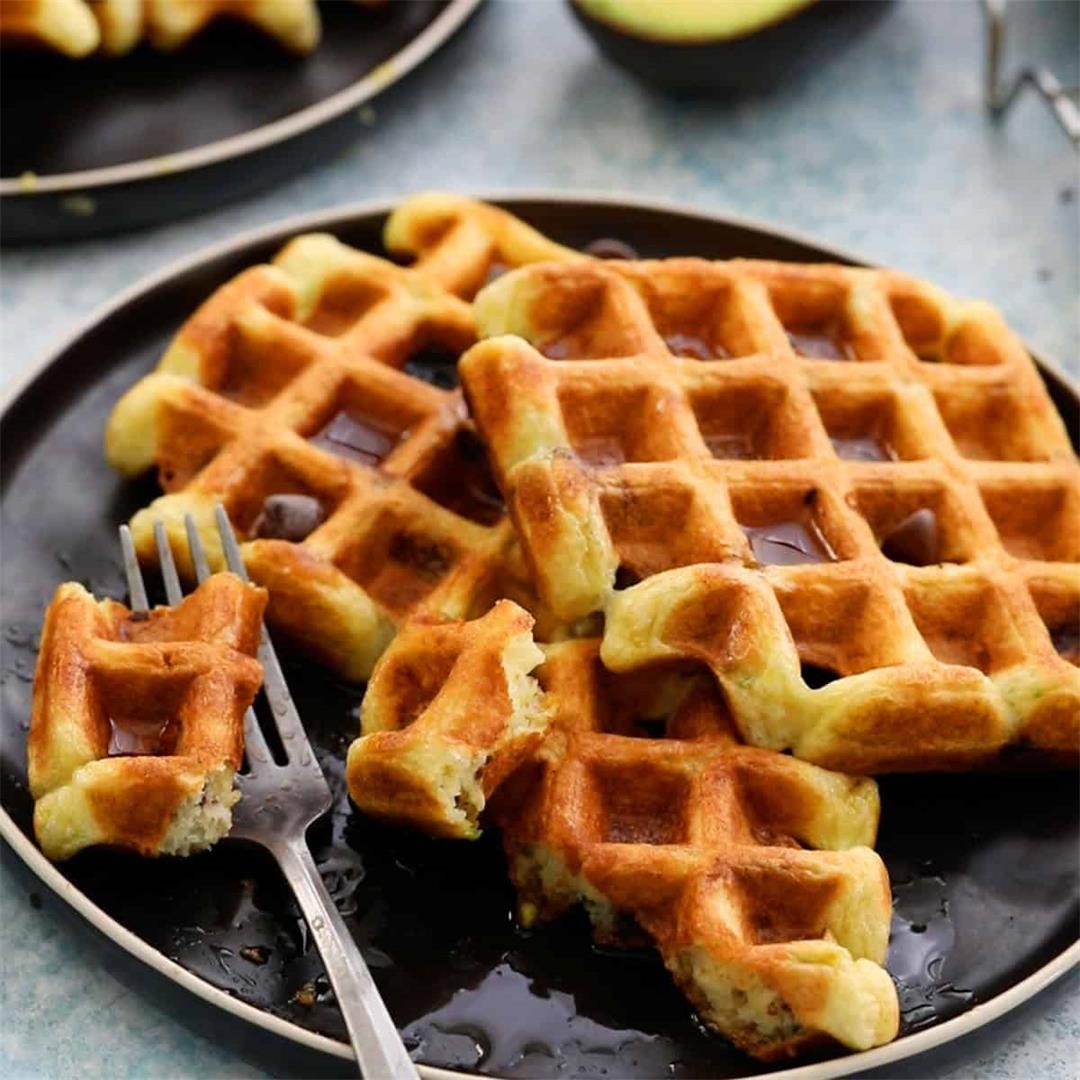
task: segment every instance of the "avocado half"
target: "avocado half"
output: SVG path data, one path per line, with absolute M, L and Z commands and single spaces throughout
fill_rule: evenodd
M 864 22 L 872 11 L 889 5 L 859 3 L 852 0 L 622 0 L 569 0 L 571 9 L 605 55 L 644 80 L 670 90 L 695 92 L 766 89 L 805 67 L 821 62 L 833 46 L 850 39 L 853 18 L 860 15 Z

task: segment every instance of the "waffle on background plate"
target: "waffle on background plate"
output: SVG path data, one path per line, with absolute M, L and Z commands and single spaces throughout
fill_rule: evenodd
M 846 773 L 1076 764 L 1080 702 L 1076 625 L 1080 598 L 1080 471 L 1033 363 L 996 313 L 895 273 L 737 261 L 604 261 L 557 245 L 500 209 L 437 193 L 407 200 L 386 222 L 385 246 L 408 267 L 352 249 L 325 235 L 297 236 L 274 259 L 227 282 L 185 323 L 158 365 L 116 404 L 105 433 L 108 460 L 128 476 L 156 469 L 165 493 L 130 521 L 140 558 L 154 563 L 153 520 L 163 520 L 182 572 L 190 574 L 182 518 L 193 515 L 214 563 L 223 564 L 211 512 L 222 501 L 236 525 L 251 578 L 268 591 L 270 624 L 344 679 L 371 680 L 347 768 L 351 796 L 365 812 L 439 836 L 475 837 L 485 821 L 500 827 L 525 923 L 583 904 L 601 943 L 651 943 L 704 1019 L 751 1054 L 771 1060 L 826 1038 L 860 1049 L 895 1037 L 896 994 L 882 970 L 891 909 L 883 866 L 873 851 L 879 805 L 874 781 Z M 34 698 L 49 692 L 54 673 L 40 664 Z
M 316 0 L 4 0 L 0 5 L 0 45 L 55 51 L 75 59 L 96 53 L 107 58 L 125 55 L 146 39 L 157 50 L 171 51 L 182 47 L 209 25 L 221 19 L 244 23 L 273 39 L 286 50 L 302 54 L 312 51 L 320 41 L 321 25 Z M 365 6 L 378 6 L 386 0 L 353 0 Z

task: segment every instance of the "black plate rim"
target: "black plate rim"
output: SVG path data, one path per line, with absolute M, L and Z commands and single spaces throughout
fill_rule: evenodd
M 0 198 L 32 199 L 37 196 L 69 192 L 86 192 L 102 188 L 160 178 L 163 174 L 174 175 L 218 164 L 285 142 L 330 122 L 353 109 L 360 107 L 400 80 L 447 42 L 484 0 L 448 0 L 447 6 L 403 48 L 355 82 L 319 101 L 279 119 L 241 133 L 174 153 L 119 164 L 55 174 L 35 175 L 31 181 L 18 177 L 0 178 Z
M 6 810 L 0 805 L 0 836 L 47 887 L 129 955 L 213 1006 L 297 1044 L 344 1059 L 354 1058 L 350 1045 L 323 1036 L 243 1002 L 186 970 L 117 922 L 62 875 L 19 828 Z M 48 348 L 0 393 L 0 421 L 59 356 L 109 316 L 179 276 L 217 258 L 309 230 L 344 228 L 360 219 L 386 216 L 402 199 L 373 199 L 288 218 L 246 231 L 173 262 L 141 280 L 95 310 L 60 340 Z M 1043 966 L 998 995 L 949 1020 L 877 1048 L 822 1062 L 798 1066 L 770 1074 L 768 1080 L 829 1080 L 895 1063 L 958 1039 L 1012 1011 L 1080 963 L 1080 937 Z M 873 267 L 873 261 L 799 231 L 777 227 L 747 216 L 698 211 L 671 200 L 638 198 L 627 194 L 516 189 L 474 195 L 513 210 L 516 203 L 551 203 L 565 208 L 594 206 L 658 212 L 697 219 L 705 223 L 780 237 L 819 251 L 824 259 Z M 1039 369 L 1080 401 L 1080 385 L 1055 362 L 1032 352 Z M 423 1080 L 491 1080 L 487 1077 L 420 1064 L 418 1068 Z M 482 0 L 452 0 L 470 10 Z

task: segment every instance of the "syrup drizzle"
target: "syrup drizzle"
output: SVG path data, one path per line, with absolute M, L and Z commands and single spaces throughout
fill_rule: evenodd
M 465 427 L 455 433 L 452 446 L 446 454 L 437 457 L 433 468 L 414 482 L 416 487 L 435 502 L 472 521 L 485 525 L 493 525 L 505 515 L 505 504 L 490 469 L 485 448 L 475 433 Z
M 154 755 L 161 752 L 168 721 L 159 719 L 144 720 L 130 719 L 120 720 L 111 716 L 107 719 L 110 726 L 110 733 L 107 751 L 108 756 L 121 756 Z
M 758 460 L 761 455 L 757 452 L 753 439 L 749 434 L 737 432 L 702 432 L 707 447 L 714 458 L 734 460 Z
M 803 520 L 784 521 L 762 526 L 741 525 L 749 541 L 754 555 L 759 563 L 767 565 L 795 565 L 836 561 L 836 556 L 813 517 L 808 516 Z
M 614 436 L 595 435 L 582 438 L 574 441 L 574 451 L 580 459 L 588 464 L 599 467 L 607 467 L 617 465 L 626 461 L 625 454 L 620 440 Z
M 798 332 L 787 330 L 787 337 L 792 347 L 798 355 L 808 359 L 831 361 L 853 361 L 859 359 L 849 343 L 828 332 L 823 331 L 813 332 Z
M 478 1067 L 501 1076 L 512 1072 L 533 1075 L 536 1068 L 542 1068 L 545 1076 L 558 1066 L 561 1072 L 580 1056 L 615 1055 L 627 1042 L 654 1042 L 656 1037 L 637 1030 L 611 1029 L 579 1014 L 574 996 L 562 990 L 541 988 L 506 961 L 493 968 L 476 986 L 455 991 L 447 1002 L 405 1028 L 402 1035 L 413 1057 L 423 1060 L 452 1061 L 459 1067 Z
M 939 875 L 929 874 L 922 877 L 894 882 L 894 903 L 906 913 L 894 912 L 886 967 L 896 982 L 905 1031 L 915 1030 L 941 1019 L 941 1013 L 951 1007 L 957 1012 L 972 1001 L 971 991 L 956 987 L 947 976 L 948 958 L 955 948 L 956 936 L 952 921 L 946 881 Z
M 427 346 L 413 353 L 402 366 L 402 370 L 409 374 L 441 389 L 449 390 L 456 388 L 459 384 L 457 369 L 458 354 L 450 350 L 436 346 Z
M 839 457 L 846 460 L 867 461 L 897 461 L 897 456 L 892 447 L 871 434 L 849 437 L 829 436 L 835 451 Z
M 324 427 L 308 438 L 312 444 L 346 459 L 371 467 L 377 466 L 392 450 L 398 439 L 398 434 L 380 426 L 370 420 L 344 410 L 335 414 Z
M 670 352 L 677 356 L 705 361 L 717 359 L 726 359 L 730 357 L 730 353 L 717 342 L 710 342 L 699 336 L 686 333 L 673 333 L 664 336 L 664 341 Z
M 414 1056 L 435 1065 L 466 1066 L 495 1044 L 519 1066 L 500 1070 L 490 1049 L 479 1071 L 502 1075 L 723 1077 L 746 1074 L 746 1059 L 693 1021 L 691 1010 L 653 954 L 593 948 L 579 912 L 528 933 L 514 929 L 509 914 L 512 898 L 496 836 L 489 835 L 470 845 L 432 841 L 374 825 L 350 809 L 344 783 L 345 753 L 354 731 L 341 717 L 354 714 L 360 694 L 286 654 L 286 673 L 338 801 L 333 813 L 312 836 L 316 860 L 376 976 L 393 1015 L 410 1029 Z M 1076 895 L 1072 834 L 1058 826 L 1077 811 L 1075 779 L 1064 776 L 1017 781 L 1034 817 L 1026 824 L 996 813 L 1001 785 L 989 778 L 888 777 L 884 780 L 881 849 L 892 875 L 896 908 L 888 965 L 898 976 L 904 1033 L 956 1016 L 1014 970 L 1016 951 L 1033 940 L 1028 918 L 1045 909 L 1071 919 L 1062 897 Z M 129 859 L 106 851 L 78 866 L 80 887 L 160 950 L 215 985 L 311 1029 L 343 1038 L 345 1032 L 308 931 L 270 861 L 243 847 L 222 846 L 202 859 L 156 863 L 131 876 Z M 526 990 L 509 1020 L 525 1038 L 558 1021 L 551 991 L 563 994 L 555 1002 L 619 1037 L 592 1043 L 593 1028 L 574 1026 L 575 1043 L 557 1026 L 547 1044 L 557 1056 L 506 1045 L 500 1004 L 507 983 L 486 975 L 506 964 Z M 426 1019 L 433 1010 L 441 1015 L 463 987 L 474 995 L 468 1012 L 486 1023 L 477 1034 L 440 1034 Z M 922 860 L 929 834 L 944 858 L 941 868 Z M 267 949 L 266 964 L 251 962 L 242 950 Z M 1005 920 L 1009 909 L 1026 915 Z M 466 1011 L 459 996 L 454 1012 Z

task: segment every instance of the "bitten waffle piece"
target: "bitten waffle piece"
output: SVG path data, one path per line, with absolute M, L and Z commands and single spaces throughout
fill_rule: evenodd
M 539 686 L 529 674 L 544 658 L 530 634 L 533 619 L 511 601 L 500 601 L 484 617 L 468 623 L 442 621 L 421 615 L 407 623 L 375 668 L 363 702 L 361 717 L 363 735 L 349 748 L 347 776 L 351 797 L 364 812 L 438 836 L 471 838 L 479 834 L 478 818 L 491 792 L 537 747 L 549 720 Z
M 455 294 L 470 298 L 484 285 L 512 268 L 540 261 L 578 262 L 588 260 L 588 256 L 555 243 L 509 213 L 496 207 L 453 194 L 433 192 L 416 195 L 404 201 L 389 217 L 384 232 L 384 242 L 388 251 L 399 256 L 415 260 L 413 266 L 427 277 Z
M 480 332 L 494 337 L 475 346 L 460 362 L 463 384 L 543 601 L 565 622 L 606 611 L 604 662 L 621 670 L 680 655 L 706 659 L 721 679 L 743 739 L 848 772 L 875 772 L 1015 763 L 1074 764 L 1080 742 L 1080 674 L 1074 664 L 1080 548 L 1080 468 L 1030 357 L 991 307 L 952 300 L 933 287 L 890 272 L 763 263 L 681 260 L 527 266 L 485 288 L 475 303 Z
M 34 829 L 44 854 L 52 860 L 66 859 L 86 846 L 101 844 L 129 849 L 144 855 L 187 855 L 207 848 L 228 832 L 234 803 L 233 778 L 243 753 L 243 716 L 262 680 L 261 667 L 255 658 L 266 594 L 228 573 L 212 577 L 173 609 L 158 608 L 141 617 L 114 601 L 97 601 L 75 582 L 60 586 L 46 614 L 35 678 L 28 755 L 30 787 L 35 800 Z
M 53 49 L 73 57 L 83 57 L 97 50 L 112 57 L 127 53 L 145 38 L 156 48 L 167 52 L 182 47 L 211 23 L 221 19 L 246 23 L 271 37 L 287 50 L 307 54 L 317 45 L 320 35 L 320 22 L 315 0 L 4 0 L 0 5 L 0 35 L 4 44 L 15 43 Z
M 555 719 L 536 762 L 502 786 L 494 804 L 525 921 L 555 917 L 577 902 L 586 907 L 598 942 L 620 945 L 644 939 L 655 944 L 672 975 L 706 1022 L 750 1054 L 768 1060 L 794 1053 L 806 1043 L 830 1038 L 857 1050 L 890 1041 L 897 1032 L 898 1008 L 894 986 L 883 968 L 892 906 L 885 867 L 872 850 L 880 807 L 874 781 L 834 774 L 776 753 L 737 745 L 721 696 L 705 672 L 661 669 L 619 676 L 600 665 L 598 641 L 580 640 L 549 646 L 539 677 Z
M 154 561 L 153 520 L 165 522 L 180 568 L 190 575 L 183 515 L 193 514 L 214 566 L 223 566 L 213 507 L 222 501 L 241 539 L 248 573 L 270 592 L 269 616 L 274 626 L 347 678 L 365 680 L 400 619 L 421 609 L 461 618 L 485 610 L 498 595 L 517 596 L 505 552 L 513 537 L 479 441 L 466 417 L 460 392 L 444 390 L 407 371 L 453 375 L 457 355 L 474 340 L 470 306 L 419 274 L 344 246 L 327 235 L 307 235 L 291 241 L 271 264 L 249 269 L 219 289 L 185 324 L 157 367 L 119 401 L 107 425 L 106 454 L 115 468 L 134 476 L 156 466 L 165 494 L 130 521 L 137 549 L 144 561 Z

